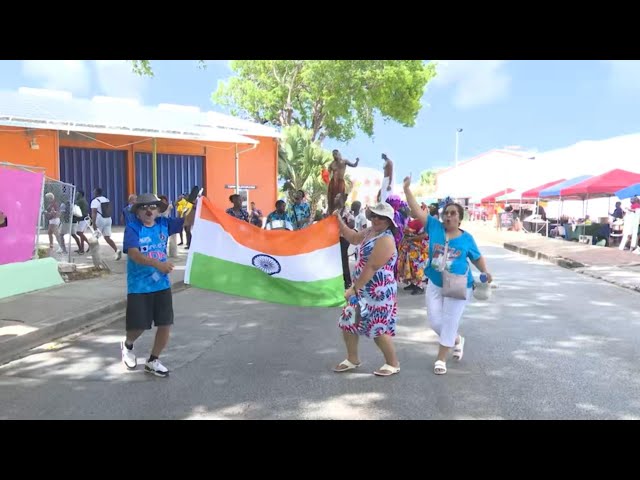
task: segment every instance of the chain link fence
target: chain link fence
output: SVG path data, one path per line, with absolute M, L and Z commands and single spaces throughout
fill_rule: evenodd
M 35 242 L 35 249 L 33 258 L 42 258 L 48 256 L 71 263 L 71 250 L 75 242 L 73 237 L 76 233 L 78 223 L 82 218 L 79 211 L 75 204 L 76 189 L 74 185 L 45 177 L 41 194 L 39 218 L 38 225 L 34 226 Z M 0 161 L 0 165 L 4 168 L 13 168 L 26 171 L 37 172 L 43 172 L 44 168 Z M 76 213 L 74 217 L 74 208 Z
M 50 251 L 50 256 L 59 255 L 61 259 L 65 259 L 70 263 L 73 237 L 76 233 L 78 218 L 74 218 L 76 186 L 49 178 L 45 178 L 40 219 L 40 231 L 38 247 L 48 247 Z

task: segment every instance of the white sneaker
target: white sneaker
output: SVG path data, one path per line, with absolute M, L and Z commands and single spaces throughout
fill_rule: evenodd
M 169 370 L 157 359 L 150 362 L 146 361 L 145 368 L 145 372 L 153 374 L 160 377 L 167 377 L 169 374 Z
M 133 347 L 131 350 L 126 347 L 124 341 L 122 341 L 121 344 L 122 361 L 125 366 L 131 370 L 137 368 L 137 360 Z
M 115 254 L 115 259 L 116 261 L 121 259 L 122 255 L 122 251 L 118 249 Z

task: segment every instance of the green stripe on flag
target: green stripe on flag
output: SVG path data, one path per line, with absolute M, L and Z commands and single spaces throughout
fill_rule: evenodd
M 345 305 L 344 292 L 344 285 L 342 275 L 330 279 L 305 282 L 299 282 L 268 275 L 254 266 L 243 265 L 194 252 L 191 266 L 189 283 L 195 287 L 276 303 L 300 306 L 321 307 L 333 307 Z

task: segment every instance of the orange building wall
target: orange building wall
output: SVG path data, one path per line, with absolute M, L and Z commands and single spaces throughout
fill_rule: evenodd
M 59 161 L 57 143 L 57 132 L 45 130 L 33 130 L 28 135 L 24 128 L 20 128 L 0 126 L 0 162 L 7 162 L 15 164 L 31 166 L 44 167 L 46 176 L 57 179 L 59 178 Z M 33 150 L 30 146 L 31 139 L 35 137 L 39 146 L 39 150 Z
M 249 201 L 254 201 L 265 215 L 275 209 L 275 203 L 277 199 L 277 138 L 253 137 L 260 141 L 255 149 L 249 150 L 250 146 L 238 146 L 239 156 L 239 185 L 256 185 L 257 189 L 248 191 Z M 224 185 L 235 185 L 235 145 L 230 149 L 224 150 L 211 147 L 207 147 L 207 167 L 205 171 L 207 189 L 205 193 L 216 205 L 226 208 L 231 207 L 228 198 L 235 191 L 231 189 L 226 189 Z
M 152 140 L 137 137 L 114 135 L 95 135 L 96 140 L 80 140 L 67 138 L 63 131 L 58 138 L 58 131 L 34 130 L 36 140 L 40 146 L 40 150 L 31 150 L 30 145 L 31 136 L 26 135 L 25 129 L 9 127 L 0 127 L 0 160 L 18 164 L 44 167 L 48 177 L 59 179 L 59 147 L 98 148 L 102 149 L 127 150 L 127 156 L 129 177 L 127 181 L 128 193 L 135 193 L 135 152 L 152 152 Z M 225 184 L 235 184 L 235 145 L 227 143 L 200 142 L 181 140 L 157 139 L 157 152 L 167 154 L 201 155 L 206 157 L 204 170 L 205 182 L 205 195 L 217 205 L 226 208 L 230 206 L 228 198 L 235 190 L 225 188 Z M 256 185 L 257 189 L 249 191 L 249 200 L 254 201 L 265 213 L 273 210 L 277 195 L 277 139 L 266 137 L 253 137 L 260 142 L 255 149 L 249 150 L 250 146 L 246 145 L 239 146 L 239 177 L 241 185 Z

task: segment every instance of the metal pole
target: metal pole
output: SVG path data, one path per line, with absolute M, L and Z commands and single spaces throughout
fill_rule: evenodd
M 239 194 L 239 161 L 238 146 L 239 145 L 235 144 L 235 194 Z
M 68 263 L 71 263 L 72 234 L 73 216 L 73 208 L 75 204 L 75 193 L 76 189 L 75 185 L 71 185 L 71 190 L 70 195 L 71 195 L 69 203 L 68 216 L 68 220 L 69 236 L 67 249 L 68 255 Z
M 36 227 L 36 241 L 34 258 L 38 260 L 39 256 L 38 251 L 40 243 L 39 241 L 41 230 L 42 225 L 41 224 L 43 218 L 44 204 L 44 193 L 45 187 L 46 177 L 43 172 L 42 183 L 40 199 L 40 204 L 39 215 Z
M 456 131 L 455 153 L 455 165 L 457 168 L 458 164 L 459 142 L 459 134 L 464 130 L 461 128 L 457 128 Z
M 152 193 L 157 195 L 157 139 L 153 137 L 152 142 Z
M 458 141 L 459 143 L 458 136 L 459 133 L 456 129 L 456 158 L 455 160 L 456 164 L 456 168 L 458 165 Z

